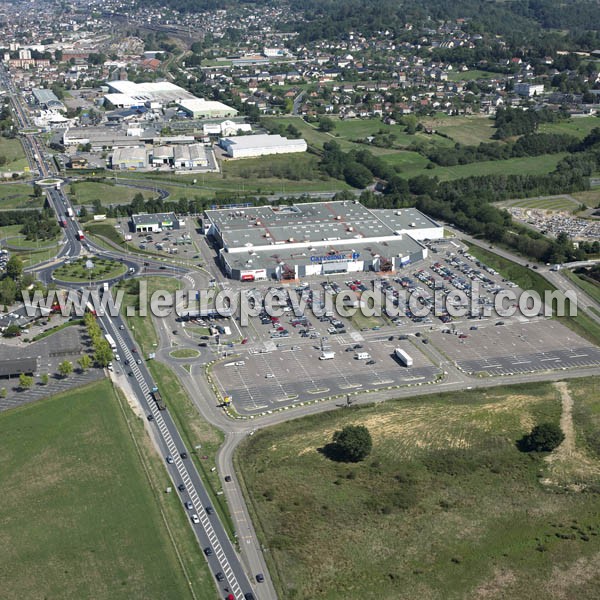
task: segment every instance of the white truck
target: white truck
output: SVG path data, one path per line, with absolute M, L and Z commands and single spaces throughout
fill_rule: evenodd
M 411 356 L 403 350 L 399 348 L 395 348 L 395 354 L 396 358 L 406 367 L 413 367 L 413 360 Z
M 356 353 L 355 358 L 358 360 L 367 360 L 371 358 L 371 355 L 367 352 L 362 352 L 360 351 Z
M 335 358 L 335 351 L 323 351 L 321 355 L 319 357 L 320 360 L 326 360 Z

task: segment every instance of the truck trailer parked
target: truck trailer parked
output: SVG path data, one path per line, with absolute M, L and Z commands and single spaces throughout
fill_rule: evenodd
M 335 351 L 323 351 L 321 355 L 319 357 L 320 360 L 326 360 L 335 358 Z
M 356 353 L 355 358 L 358 360 L 367 360 L 371 358 L 371 355 L 367 352 L 362 352 L 360 351 Z
M 411 356 L 403 350 L 399 348 L 395 348 L 395 354 L 396 358 L 406 367 L 413 367 L 413 360 Z

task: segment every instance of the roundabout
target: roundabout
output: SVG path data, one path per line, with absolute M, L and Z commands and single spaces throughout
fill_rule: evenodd
M 54 270 L 53 275 L 54 280 L 71 283 L 84 283 L 108 281 L 120 277 L 126 273 L 128 269 L 126 264 L 119 261 L 105 258 L 79 258 L 77 260 L 66 262 Z

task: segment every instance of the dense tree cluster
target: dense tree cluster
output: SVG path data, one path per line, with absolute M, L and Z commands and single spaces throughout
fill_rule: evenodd
M 530 156 L 536 156 L 571 151 L 577 148 L 579 144 L 578 138 L 567 134 L 537 133 L 532 133 L 523 136 L 512 142 L 502 143 L 498 142 L 482 143 L 477 146 L 468 146 L 457 144 L 452 148 L 431 147 L 423 149 L 422 153 L 433 162 L 441 166 L 453 166 L 483 161 L 498 160 Z
M 567 115 L 545 108 L 538 110 L 525 110 L 519 107 L 515 108 L 509 107 L 500 108 L 497 111 L 494 124 L 496 131 L 493 136 L 496 139 L 505 139 L 513 136 L 530 134 L 537 130 L 540 123 L 550 123 L 559 121 L 567 117 Z
M 353 187 L 363 189 L 372 183 L 374 178 L 390 180 L 397 174 L 394 169 L 379 158 L 371 154 L 368 150 L 352 151 L 347 153 L 343 152 L 336 141 L 324 143 L 321 167 L 325 173 L 332 177 L 343 180 Z
M 60 228 L 53 212 L 49 209 L 45 209 L 40 212 L 27 212 L 22 217 L 22 221 L 23 225 L 20 231 L 28 240 L 42 240 L 53 239 L 59 234 Z

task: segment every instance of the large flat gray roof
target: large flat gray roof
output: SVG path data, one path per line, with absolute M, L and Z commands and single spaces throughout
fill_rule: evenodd
M 241 208 L 209 210 L 204 213 L 216 226 L 220 232 L 226 247 L 236 248 L 294 243 L 305 243 L 329 241 L 337 242 L 394 236 L 401 230 L 429 228 L 437 226 L 433 221 L 415 209 L 389 210 L 370 210 L 357 201 L 329 201 L 298 204 L 290 206 L 260 206 Z
M 174 222 L 178 219 L 174 213 L 154 213 L 152 214 L 144 214 L 132 215 L 131 219 L 135 225 L 148 225 L 161 224 L 167 222 Z

